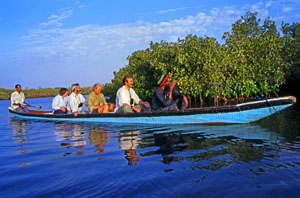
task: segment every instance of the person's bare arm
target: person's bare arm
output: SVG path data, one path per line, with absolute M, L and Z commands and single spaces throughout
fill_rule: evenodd
M 144 107 L 149 108 L 151 106 L 149 104 L 144 102 L 145 101 L 140 100 L 139 103 L 141 105 L 146 106 Z
M 176 81 L 174 80 L 170 85 L 170 90 L 168 96 L 170 98 L 174 97 L 172 95 L 173 90 L 176 85 Z

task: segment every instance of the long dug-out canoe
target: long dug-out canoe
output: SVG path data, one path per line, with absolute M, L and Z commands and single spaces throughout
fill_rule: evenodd
M 296 103 L 296 97 L 292 96 L 282 97 L 270 99 L 266 99 L 257 101 L 244 103 L 236 105 L 232 105 L 213 107 L 193 108 L 178 112 L 158 112 L 136 113 L 128 113 L 124 114 L 118 113 L 88 114 L 79 114 L 77 118 L 72 115 L 74 114 L 55 115 L 49 111 L 29 111 L 32 113 L 18 113 L 9 108 L 9 112 L 18 117 L 25 119 L 31 119 L 55 121 L 93 122 L 108 123 L 138 123 L 161 124 L 223 124 L 246 123 L 256 121 L 276 113 Z

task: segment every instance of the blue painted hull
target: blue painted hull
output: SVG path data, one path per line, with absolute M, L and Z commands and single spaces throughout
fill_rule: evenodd
M 50 114 L 23 114 L 14 112 L 10 110 L 15 116 L 25 119 L 45 120 L 60 121 L 85 122 L 112 123 L 136 123 L 159 124 L 222 124 L 226 123 L 230 124 L 237 123 L 247 123 L 259 120 L 278 112 L 294 104 L 296 99 L 293 97 L 286 97 L 283 99 L 272 99 L 268 101 L 262 101 L 246 103 L 243 104 L 224 107 L 200 108 L 195 110 L 189 110 L 185 112 L 161 113 L 142 113 L 120 114 L 110 113 L 95 115 L 84 114 L 77 117 L 72 116 L 74 115 L 61 116 Z M 279 101 L 284 104 L 275 104 Z

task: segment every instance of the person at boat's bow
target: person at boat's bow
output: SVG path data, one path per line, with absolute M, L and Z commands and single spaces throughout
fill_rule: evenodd
M 180 93 L 178 90 L 174 89 L 175 85 L 176 85 L 176 81 L 170 81 L 169 76 L 168 74 L 162 74 L 162 75 L 158 77 L 158 79 L 157 83 L 158 87 L 155 90 L 152 99 L 152 107 L 154 111 L 179 111 L 179 110 L 183 111 L 188 105 L 188 101 L 185 95 Z
M 67 110 L 74 114 L 75 117 L 77 117 L 79 113 L 85 114 L 83 113 L 86 113 L 82 111 L 82 107 L 85 102 L 85 99 L 81 93 L 80 95 L 81 88 L 79 84 L 78 83 L 74 83 L 71 88 L 72 90 L 72 94 L 70 94 L 68 101 Z
M 87 99 L 87 102 L 90 115 L 91 114 L 103 113 L 112 112 L 114 111 L 114 104 L 108 104 L 105 99 L 103 94 L 101 93 L 102 89 L 102 85 L 100 83 L 96 83 L 92 88 L 93 91 L 90 93 Z
M 145 112 L 150 111 L 150 104 L 141 100 L 132 88 L 134 84 L 133 78 L 130 76 L 125 76 L 123 79 L 123 86 L 117 91 L 116 98 L 116 107 L 115 112 L 120 113 L 140 112 Z
M 29 111 L 27 107 L 31 106 L 23 100 L 25 100 L 25 96 L 23 92 L 20 84 L 16 84 L 15 87 L 16 91 L 11 94 L 11 108 L 17 112 L 22 113 L 29 113 Z

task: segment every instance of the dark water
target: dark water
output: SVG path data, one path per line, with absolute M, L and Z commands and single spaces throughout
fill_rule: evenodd
M 300 189 L 300 139 L 299 135 L 300 125 L 300 111 L 298 106 L 294 106 L 268 118 L 255 123 L 243 125 L 208 126 L 156 125 L 126 125 L 95 123 L 81 123 L 28 121 L 12 117 L 8 112 L 9 101 L 0 101 L 0 198 L 13 197 L 31 198 L 44 197 L 273 197 L 299 197 Z M 51 98 L 26 100 L 33 105 L 42 105 L 44 109 L 50 109 Z

